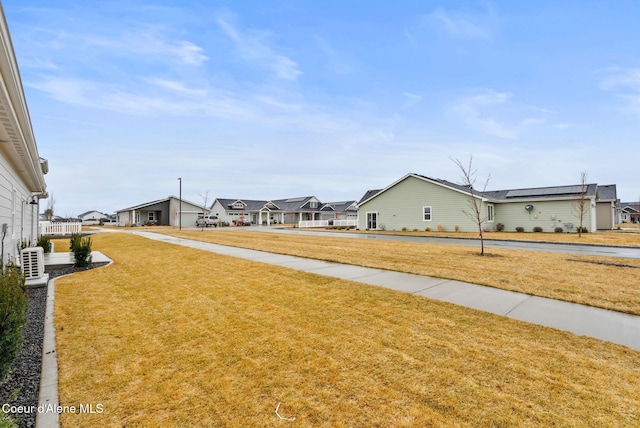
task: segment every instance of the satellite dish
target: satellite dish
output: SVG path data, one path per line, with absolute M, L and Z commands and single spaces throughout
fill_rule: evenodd
M 532 207 L 534 206 L 529 204 L 525 206 L 525 210 L 529 212 L 530 213 L 531 213 L 534 207 Z

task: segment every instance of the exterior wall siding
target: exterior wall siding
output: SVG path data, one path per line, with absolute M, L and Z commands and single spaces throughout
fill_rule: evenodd
M 2 255 L 2 262 L 6 264 L 8 261 L 16 262 L 18 258 L 18 244 L 25 240 L 28 243 L 34 243 L 37 239 L 38 215 L 38 205 L 33 205 L 27 204 L 29 198 L 31 194 L 24 183 L 17 178 L 6 158 L 0 152 L 0 227 L 5 223 L 7 226 L 7 232 L 3 239 L 4 251 Z M 2 236 L 2 232 L 0 228 L 0 238 Z
M 437 232 L 439 224 L 446 231 L 454 231 L 457 225 L 460 231 L 473 232 L 477 231 L 477 224 L 466 216 L 462 210 L 470 211 L 470 196 L 451 189 L 412 176 L 408 176 L 391 188 L 363 204 L 358 208 L 358 229 L 367 229 L 367 212 L 378 212 L 377 229 L 390 231 L 406 229 L 423 231 L 427 228 Z M 426 205 L 431 207 L 431 221 L 423 221 L 423 209 Z M 486 227 L 492 229 L 494 223 L 488 223 Z M 483 203 L 483 211 L 486 215 L 486 207 Z
M 536 227 L 541 227 L 543 232 L 554 232 L 556 227 L 561 227 L 564 232 L 568 232 L 575 231 L 579 224 L 579 218 L 575 206 L 575 200 L 551 201 L 520 201 L 509 203 L 499 203 L 495 205 L 495 212 L 496 223 L 501 223 L 505 225 L 504 230 L 508 232 L 515 231 L 517 227 L 523 227 L 526 232 L 531 232 Z M 587 208 L 583 220 L 583 226 L 592 231 L 593 210 Z M 527 205 L 533 205 L 533 209 L 530 214 L 524 207 Z

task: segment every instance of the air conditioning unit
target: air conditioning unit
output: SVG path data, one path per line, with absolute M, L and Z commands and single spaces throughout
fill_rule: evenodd
M 31 247 L 21 250 L 20 254 L 21 262 L 21 269 L 27 280 L 32 279 L 38 279 L 44 277 L 44 251 L 42 247 Z

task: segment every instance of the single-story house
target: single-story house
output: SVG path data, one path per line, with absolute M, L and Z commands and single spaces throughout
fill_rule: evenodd
M 14 50 L 4 12 L 0 3 L 0 74 L 2 90 L 0 90 L 0 231 L 3 250 L 0 256 L 0 263 L 17 262 L 19 242 L 35 243 L 38 239 L 39 207 L 39 200 L 48 197 L 44 176 L 48 171 L 48 162 L 40 157 L 35 139 Z
M 82 222 L 83 224 L 92 225 L 99 224 L 102 219 L 103 222 L 109 220 L 109 215 L 98 211 L 92 210 L 94 211 L 88 211 L 79 215 L 78 217 Z
M 640 222 L 640 202 L 622 202 L 619 207 L 620 209 L 620 223 L 636 223 Z
M 496 230 L 498 224 L 503 225 L 505 231 L 515 231 L 518 227 L 528 231 L 540 228 L 545 232 L 553 232 L 559 227 L 566 231 L 575 231 L 579 224 L 578 195 L 584 195 L 583 224 L 589 231 L 614 228 L 617 198 L 615 185 L 601 186 L 594 184 L 544 187 L 481 192 L 449 181 L 410 173 L 383 189 L 367 191 L 358 204 L 358 228 L 380 230 L 434 230 L 476 232 L 478 228 L 477 222 L 464 213 L 472 213 L 472 200 L 478 201 L 484 230 Z
M 304 220 L 353 219 L 357 218 L 356 201 L 349 201 L 322 203 L 316 196 L 306 196 L 273 200 L 258 200 L 217 198 L 209 209 L 210 213 L 217 216 L 223 222 L 230 224 L 245 223 L 257 225 L 263 225 L 293 223 Z
M 149 202 L 116 211 L 117 226 L 165 225 L 191 227 L 195 227 L 198 216 L 204 215 L 207 211 L 205 207 L 174 196 L 170 196 L 164 199 Z

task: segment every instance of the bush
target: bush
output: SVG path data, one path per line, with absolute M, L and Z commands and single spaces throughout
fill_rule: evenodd
M 70 249 L 74 254 L 74 266 L 79 267 L 87 267 L 91 265 L 92 260 L 91 251 L 92 241 L 90 237 L 83 238 L 81 234 L 77 233 L 72 234 L 70 242 Z
M 536 226 L 533 228 L 533 232 L 539 233 L 543 231 L 543 228 L 539 226 Z
M 425 230 L 425 232 L 431 232 L 431 228 L 430 227 L 426 227 Z
M 586 227 L 582 227 L 582 233 L 588 233 L 588 229 Z M 580 227 L 576 227 L 576 233 L 580 232 Z
M 17 267 L 12 265 L 6 267 L 4 271 L 0 276 L 0 380 L 4 378 L 10 369 L 11 363 L 20 350 L 23 342 L 23 328 L 26 321 L 27 305 L 27 299 L 25 279 Z
M 402 230 L 404 232 L 406 232 L 408 230 L 407 227 L 402 227 L 401 231 Z
M 524 227 L 517 227 L 515 228 L 516 232 L 524 232 Z
M 556 227 L 554 230 L 555 233 L 561 233 L 563 232 L 563 228 L 561 227 Z
M 458 225 L 455 225 L 454 228 L 455 232 L 459 232 L 460 228 Z
M 51 240 L 49 236 L 46 236 L 42 235 L 38 238 L 37 245 L 38 247 L 42 247 L 44 251 L 44 253 L 50 253 L 51 251 Z
M 445 227 L 443 225 L 439 224 L 438 223 L 437 228 L 438 232 L 443 232 L 445 231 Z
M 496 226 L 496 230 L 499 232 L 503 232 L 505 228 L 505 225 L 502 223 L 497 223 Z

